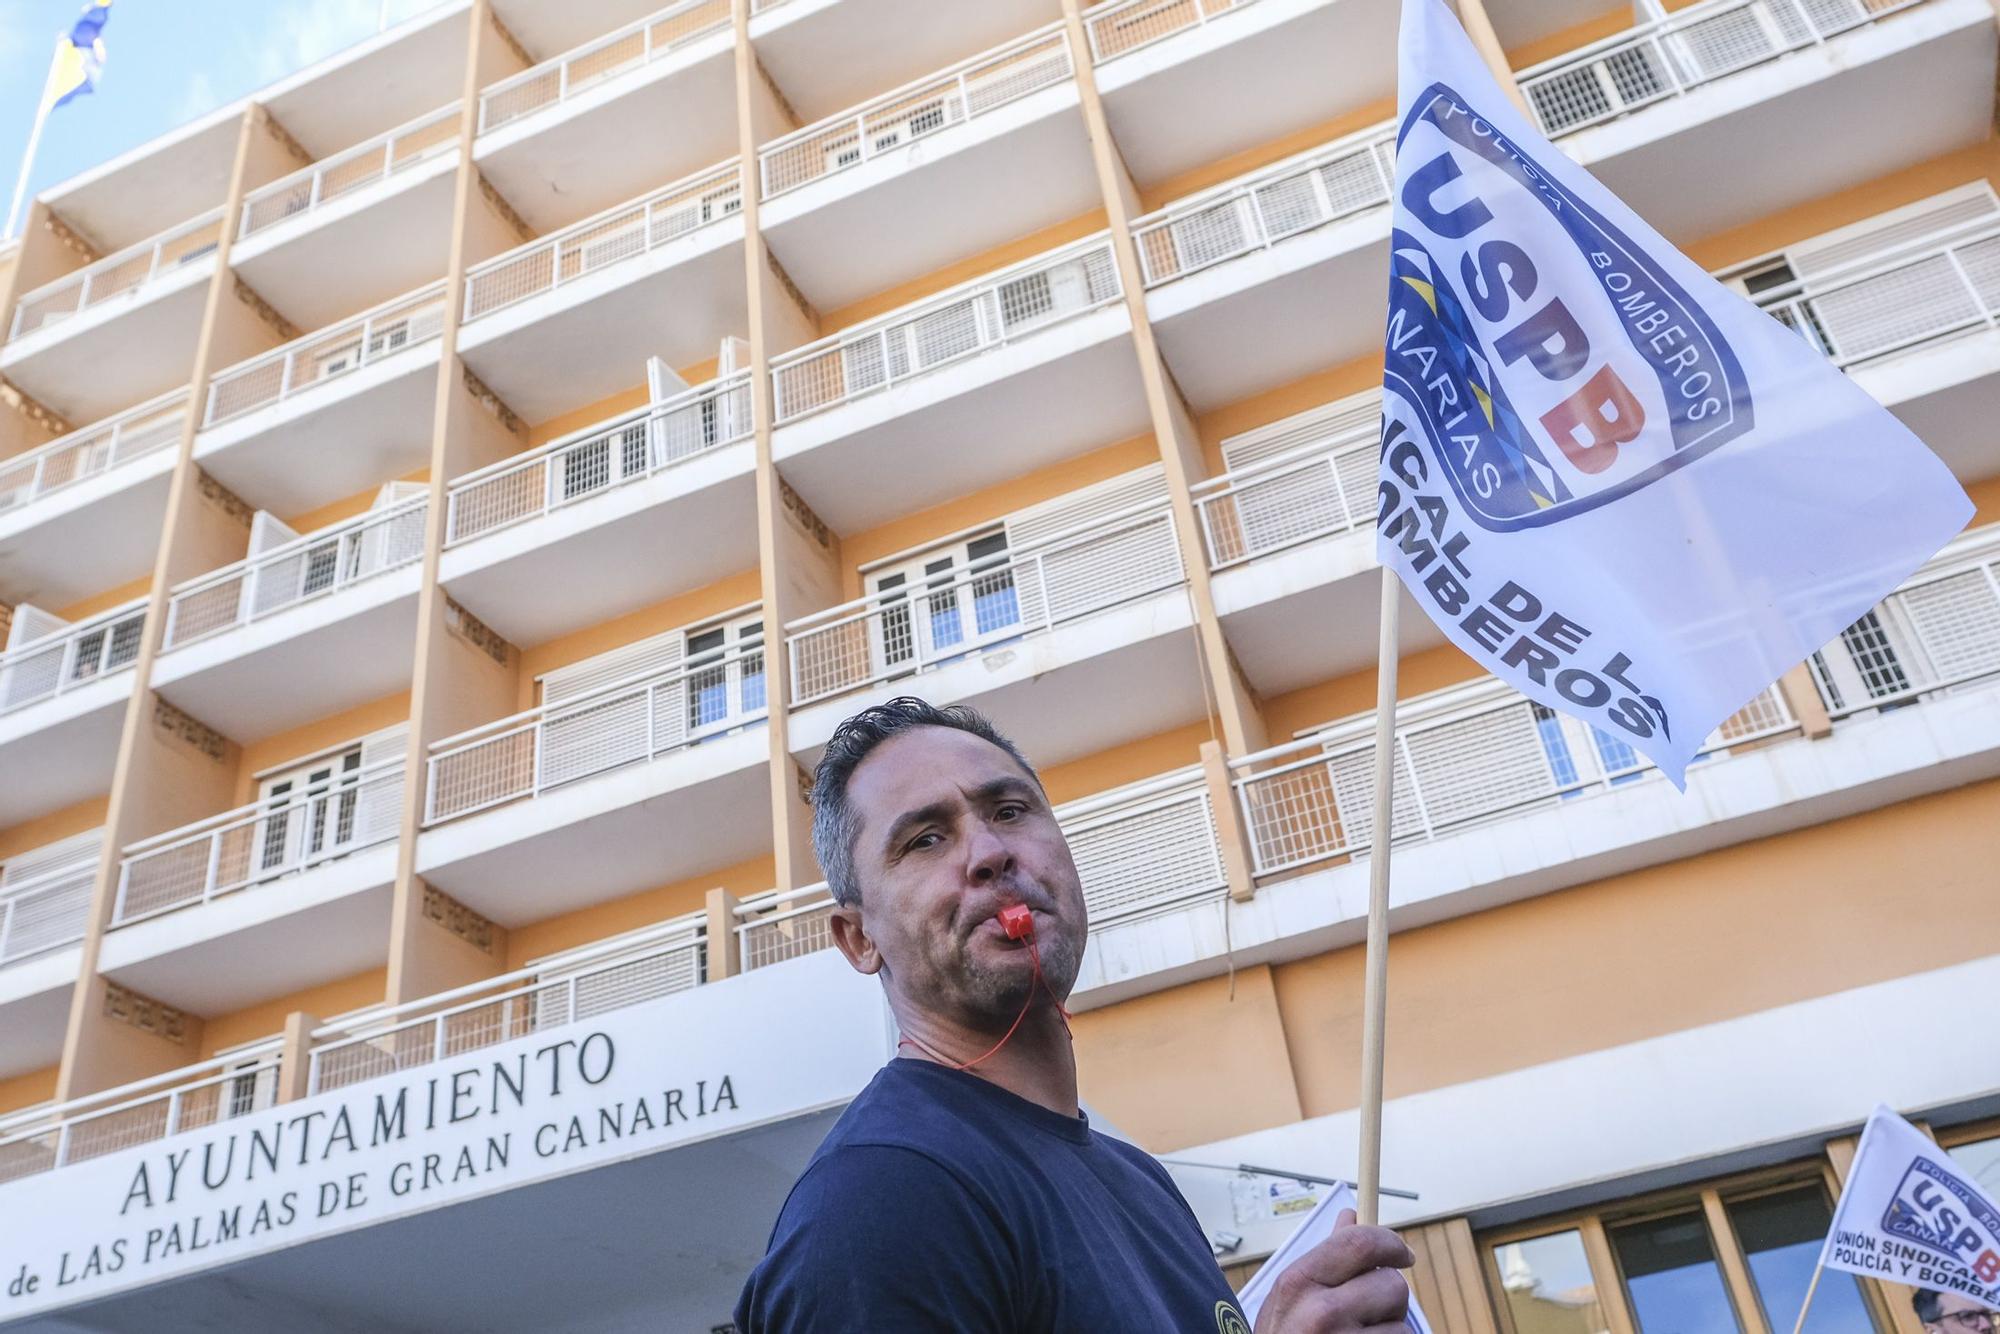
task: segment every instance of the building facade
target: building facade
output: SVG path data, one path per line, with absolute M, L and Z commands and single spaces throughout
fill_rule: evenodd
M 982 708 L 1039 763 L 1082 869 L 1094 930 L 1073 1006 L 1085 1097 L 1098 1119 L 1168 1161 L 1226 1264 L 1245 1277 L 1314 1196 L 1307 1178 L 1353 1174 L 1374 675 L 1373 499 L 1397 8 L 1386 0 L 681 0 L 455 0 L 43 194 L 0 270 L 0 1321 L 47 1329 L 717 1329 L 811 1146 L 893 1044 L 879 999 L 830 952 L 804 779 L 842 716 L 901 692 Z M 1489 46 L 1546 132 L 1684 250 L 1826 353 L 1945 457 L 1979 506 L 1975 524 L 1906 585 L 1712 736 L 1680 797 L 1632 752 L 1484 678 L 1409 608 L 1403 618 L 1385 1173 L 1434 1328 L 1456 1334 L 1788 1329 L 1861 1121 L 1882 1100 L 1923 1121 L 1990 1189 L 2000 1184 L 2000 562 L 2000 276 L 1995 12 L 1987 0 L 1488 1 Z M 1829 1275 L 1808 1329 L 1918 1332 L 1903 1288 Z

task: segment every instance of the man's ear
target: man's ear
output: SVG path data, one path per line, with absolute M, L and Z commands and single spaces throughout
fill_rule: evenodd
M 865 930 L 859 907 L 835 906 L 829 920 L 829 929 L 834 944 L 855 970 L 865 975 L 874 975 L 882 969 L 884 961 L 875 943 Z

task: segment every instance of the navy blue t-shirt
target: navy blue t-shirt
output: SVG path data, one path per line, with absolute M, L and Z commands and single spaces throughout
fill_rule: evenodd
M 889 1063 L 845 1112 L 794 1187 L 735 1310 L 741 1334 L 826 1334 L 839 1331 L 947 1330 L 997 1334 L 1068 1331 L 1087 1334 L 1237 1333 L 1248 1329 L 1195 1218 L 1164 1169 L 1145 1153 L 978 1078 L 925 1061 L 898 1059 Z

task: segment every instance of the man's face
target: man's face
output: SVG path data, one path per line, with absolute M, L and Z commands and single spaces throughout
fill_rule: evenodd
M 858 969 L 883 972 L 893 995 L 912 1007 L 978 1029 L 1004 1028 L 1016 1018 L 1035 986 L 1028 943 L 1009 939 L 996 918 L 1000 908 L 1017 902 L 1031 909 L 1044 977 L 1057 998 L 1066 997 L 1075 981 L 1087 930 L 1081 886 L 1068 846 L 1038 785 L 1009 755 L 986 740 L 956 729 L 927 725 L 882 742 L 855 770 L 847 788 L 857 830 L 852 859 L 862 898 L 858 909 L 840 909 L 836 940 Z
M 1948 1291 L 1941 1294 L 1939 1321 L 1923 1323 L 1928 1334 L 1992 1334 L 1996 1327 L 1994 1316 L 1988 1307 L 1962 1294 Z

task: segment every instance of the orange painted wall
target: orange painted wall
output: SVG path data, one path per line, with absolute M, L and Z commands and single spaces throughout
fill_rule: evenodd
M 1121 1132 L 1154 1151 L 1207 1141 L 1299 1119 L 1301 1109 L 1290 1072 L 1283 1021 L 1271 969 L 1259 966 L 1238 971 L 1234 978 L 1214 978 L 1073 1017 L 1081 1098 Z
M 151 577 L 149 575 L 116 588 L 110 589 L 62 608 L 45 608 L 66 621 L 76 622 L 145 596 L 151 588 Z
M 940 291 L 1034 257 L 1100 231 L 1108 225 L 1107 214 L 1100 208 L 1007 242 L 906 283 L 891 287 L 844 307 L 821 313 L 819 324 L 822 335 L 830 335 L 884 313 L 921 300 Z
M 1396 108 L 1393 99 L 1385 98 L 1353 111 L 1212 162 L 1140 189 L 1140 214 L 1149 213 L 1223 183 L 1254 172 L 1296 154 L 1302 154 L 1356 132 L 1372 128 L 1392 119 Z
M 108 809 L 108 794 L 82 801 L 28 821 L 0 830 L 0 862 L 19 854 L 89 830 L 103 827 Z
M 202 1040 L 202 1059 L 213 1056 L 217 1051 L 280 1034 L 288 1015 L 301 1010 L 321 1020 L 381 1002 L 386 994 L 386 970 L 378 969 L 293 993 L 244 1009 L 209 1018 L 204 1025 Z
M 1113 444 L 900 518 L 878 527 L 842 537 L 841 550 L 846 563 L 842 572 L 844 600 L 863 596 L 860 567 L 879 559 L 920 548 L 947 535 L 996 521 L 1014 511 L 1159 461 L 1158 450 L 1150 434 Z
M 304 512 L 278 516 L 286 525 L 301 534 L 310 534 L 368 511 L 375 503 L 383 486 L 391 481 L 423 483 L 429 481 L 429 471 L 426 467 L 393 479 L 385 478 L 382 482 L 368 487 L 351 495 Z
M 1507 49 L 1505 54 L 1509 68 L 1518 71 L 1581 48 L 1635 26 L 1634 7 L 1629 5 L 1610 8 L 1589 19 L 1544 37 Z
M 1676 1031 L 2000 952 L 2000 915 L 1992 911 L 1992 867 L 2000 858 L 2000 782 L 1988 782 L 1396 935 L 1390 981 L 1388 1096 L 1395 1097 Z M 1307 1116 L 1354 1107 L 1357 1101 L 1362 950 L 1352 948 L 1277 968 L 1277 991 Z
M 1209 476 L 1223 474 L 1221 441 L 1354 394 L 1379 387 L 1382 379 L 1382 359 L 1377 353 L 1315 373 L 1198 415 L 1195 424 Z
M 528 429 L 524 449 L 531 449 L 646 406 L 649 401 L 649 389 L 643 378 L 632 387 L 585 406 L 532 425 Z M 712 358 L 706 361 L 674 369 L 689 386 L 698 386 L 716 377 L 719 358 Z M 644 357 L 638 358 L 643 373 Z
M 749 568 L 721 580 L 522 651 L 519 672 L 519 710 L 535 707 L 535 678 L 558 667 L 577 662 L 658 633 L 689 626 L 759 601 L 761 593 L 758 571 Z
M 1199 763 L 1201 744 L 1212 738 L 1208 723 L 1200 721 L 1038 771 L 1053 804 L 1062 804 Z
M 2000 139 L 1989 139 L 1985 143 L 1919 163 L 1864 184 L 1762 217 L 1750 223 L 1709 236 L 1686 247 L 1689 257 L 1713 271 L 1739 264 L 1781 248 L 1922 199 L 1948 189 L 1983 179 L 2000 187 Z
M 243 748 L 239 762 L 234 805 L 241 806 L 257 799 L 257 773 L 334 747 L 408 720 L 410 708 L 410 694 L 406 690 L 275 735 Z
M 693 879 L 663 885 L 613 901 L 509 930 L 506 971 L 525 967 L 530 960 L 583 946 L 704 908 L 708 889 L 720 886 L 740 898 L 769 891 L 775 882 L 774 859 L 767 856 L 717 870 Z
M 0 1079 L 0 1115 L 54 1100 L 59 1067 L 51 1066 L 6 1079 Z

